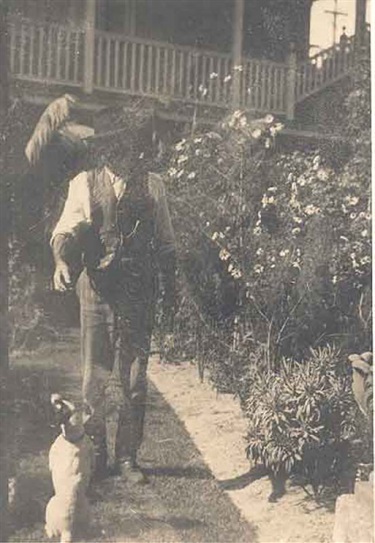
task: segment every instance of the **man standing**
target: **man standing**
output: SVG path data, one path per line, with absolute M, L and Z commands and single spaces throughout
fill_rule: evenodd
M 51 244 L 55 261 L 54 286 L 60 292 L 73 287 L 74 276 L 78 275 L 77 291 L 80 302 L 81 342 L 83 373 L 83 402 L 89 416 L 87 431 L 93 438 L 96 447 L 98 472 L 106 469 L 115 474 L 122 473 L 130 482 L 143 482 L 145 478 L 137 463 L 137 452 L 142 442 L 147 384 L 146 375 L 158 282 L 162 289 L 165 322 L 171 333 L 173 324 L 175 252 L 174 235 L 169 214 L 164 186 L 161 177 L 148 171 L 153 158 L 153 116 L 149 114 L 129 128 L 131 138 L 124 144 L 114 136 L 96 155 L 96 167 L 78 174 L 70 183 L 68 196 L 60 219 L 52 235 Z M 114 128 L 118 112 L 109 109 L 100 116 L 99 133 Z M 82 263 L 81 273 L 75 274 L 74 265 L 77 261 Z

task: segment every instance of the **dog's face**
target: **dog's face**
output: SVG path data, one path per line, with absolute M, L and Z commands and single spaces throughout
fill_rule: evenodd
M 65 425 L 69 423 L 70 425 L 75 426 L 81 423 L 81 416 L 75 408 L 74 404 L 65 399 L 64 400 L 60 394 L 51 394 L 51 403 L 54 411 L 56 422 L 59 426 Z

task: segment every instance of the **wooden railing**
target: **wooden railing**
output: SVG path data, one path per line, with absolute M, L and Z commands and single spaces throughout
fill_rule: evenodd
M 188 102 L 226 107 L 230 104 L 233 77 L 240 75 L 242 92 L 240 107 L 265 112 L 283 112 L 285 108 L 284 89 L 285 65 L 264 61 L 246 60 L 242 66 L 233 67 L 230 55 L 211 52 L 163 43 L 148 41 L 133 37 L 129 38 L 119 35 L 96 31 L 95 54 L 96 61 L 94 87 L 101 90 L 168 98 Z
M 231 55 L 105 32 L 96 30 L 94 38 L 94 55 L 85 55 L 85 35 L 81 28 L 51 24 L 41 24 L 28 20 L 13 19 L 9 25 L 10 67 L 13 78 L 44 83 L 85 88 L 84 76 L 86 72 L 83 59 L 94 58 L 92 87 L 93 91 L 138 95 L 225 108 L 233 106 L 262 113 L 267 112 L 293 118 L 294 105 L 346 75 L 355 65 L 356 40 L 349 37 L 345 45 L 331 47 L 298 64 L 292 54 L 286 64 L 254 59 L 244 59 L 242 66 L 233 66 Z M 235 77 L 239 83 L 240 93 L 239 103 L 232 104 L 232 84 Z
M 286 110 L 286 89 L 287 67 L 286 65 L 263 60 L 245 59 L 243 64 L 242 77 L 242 87 L 241 106 L 246 109 L 262 112 L 270 112 L 276 114 L 284 114 Z
M 71 86 L 81 86 L 83 79 L 83 34 L 82 30 L 73 27 L 54 24 L 41 24 L 12 20 L 9 25 L 10 70 L 14 78 L 25 80 L 64 84 Z
M 355 35 L 347 39 L 346 43 L 336 45 L 330 48 L 323 50 L 306 61 L 299 63 L 297 72 L 295 94 L 295 102 L 297 103 L 312 95 L 342 78 L 346 76 L 350 70 L 352 70 L 355 64 L 356 54 L 356 42 Z
M 234 77 L 240 77 L 241 93 L 239 107 L 265 112 L 283 113 L 285 109 L 285 65 L 264 61 L 246 59 L 241 67 L 234 67 L 230 55 L 115 34 L 96 30 L 95 35 L 94 68 L 93 90 L 147 96 L 227 108 L 231 104 L 232 84 Z M 83 87 L 84 82 L 84 31 L 79 28 L 54 24 L 42 24 L 27 20 L 13 19 L 9 26 L 10 54 L 10 67 L 13 78 L 52 84 Z
M 95 56 L 96 60 L 94 82 L 94 88 L 102 90 L 176 99 L 188 102 L 202 102 L 213 105 L 222 106 L 228 105 L 228 101 L 230 97 L 230 85 L 226 81 L 226 77 L 231 71 L 231 60 L 230 55 L 202 51 L 170 44 L 144 40 L 136 37 L 128 37 L 105 32 L 97 31 L 95 39 Z

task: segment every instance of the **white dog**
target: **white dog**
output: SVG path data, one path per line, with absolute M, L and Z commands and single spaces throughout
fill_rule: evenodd
M 46 510 L 46 523 L 45 528 L 48 538 L 60 537 L 60 543 L 68 543 L 79 537 L 87 528 L 89 521 L 89 506 L 86 494 L 94 466 L 94 449 L 91 441 L 84 431 L 82 414 L 76 410 L 74 405 L 57 394 L 53 394 L 50 399 L 55 411 L 58 416 L 60 425 L 62 431 L 51 447 L 49 455 L 49 463 L 55 494 L 48 503 Z

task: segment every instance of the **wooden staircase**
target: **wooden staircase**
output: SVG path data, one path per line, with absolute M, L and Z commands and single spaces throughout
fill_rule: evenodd
M 337 44 L 316 54 L 307 60 L 299 63 L 297 67 L 295 93 L 295 103 L 297 104 L 330 86 L 349 75 L 355 67 L 358 60 L 358 55 L 363 47 L 369 46 L 369 33 L 360 45 L 355 35 L 349 37 L 345 43 L 341 45 Z

